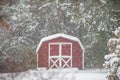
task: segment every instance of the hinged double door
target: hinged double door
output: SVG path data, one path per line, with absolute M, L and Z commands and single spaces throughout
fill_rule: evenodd
M 58 43 L 60 42 L 56 43 L 49 43 L 49 45 L 48 50 L 49 48 L 48 55 L 49 53 L 48 58 L 49 69 L 50 68 L 71 68 L 72 66 L 72 43 L 66 43 L 68 42 L 62 43 Z

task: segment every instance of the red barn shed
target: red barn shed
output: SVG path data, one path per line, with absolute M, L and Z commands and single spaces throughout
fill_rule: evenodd
M 83 69 L 84 67 L 84 50 L 82 45 L 78 38 L 68 35 L 64 34 L 56 34 L 54 35 L 50 35 L 52 36 L 45 37 L 42 39 L 41 40 L 37 48 L 37 67 L 55 68 L 76 68 Z

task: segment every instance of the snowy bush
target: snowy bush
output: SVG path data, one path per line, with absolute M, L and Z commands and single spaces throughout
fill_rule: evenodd
M 2 53 L 5 55 L 1 55 L 2 61 L 3 61 L 5 62 L 0 62 L 0 72 L 19 72 L 24 71 L 30 69 L 35 69 L 36 67 L 36 56 L 35 52 L 33 52 L 32 48 L 23 47 L 15 46 L 14 47 L 10 47 L 9 49 L 5 51 L 7 53 Z
M 108 48 L 110 52 L 110 54 L 106 55 L 104 56 L 106 57 L 104 57 L 106 61 L 105 62 L 103 66 L 108 69 L 108 73 L 107 76 L 108 80 L 119 80 L 120 78 L 119 77 L 120 73 L 119 73 L 120 59 L 120 55 L 119 57 L 120 53 L 120 27 L 119 27 L 113 32 L 117 38 L 113 38 L 109 39 L 108 43 L 107 44 Z

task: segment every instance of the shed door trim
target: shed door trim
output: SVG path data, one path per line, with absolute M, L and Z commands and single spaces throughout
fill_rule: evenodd
M 72 68 L 72 43 L 66 42 L 57 42 L 53 43 L 49 43 L 48 48 L 49 49 L 48 52 L 48 60 L 49 68 L 54 68 L 52 67 L 61 68 L 67 67 L 68 68 Z M 70 55 L 62 55 L 63 53 L 62 49 L 64 45 L 69 45 L 70 47 Z M 55 46 L 56 44 L 58 47 L 58 55 L 51 55 L 51 46 Z M 55 59 L 55 60 L 54 61 L 54 59 Z M 66 59 L 68 60 L 65 60 Z M 51 63 L 52 63 L 52 64 L 51 65 Z M 62 63 L 63 63 L 63 64 L 62 65 Z

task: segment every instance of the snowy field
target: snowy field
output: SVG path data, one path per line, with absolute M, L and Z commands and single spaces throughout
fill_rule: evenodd
M 50 69 L 48 70 L 44 69 L 41 69 L 37 70 L 30 70 L 25 72 L 17 73 L 4 73 L 0 74 L 0 80 L 106 80 L 106 72 L 103 70 L 83 70 L 83 71 L 76 69 Z

